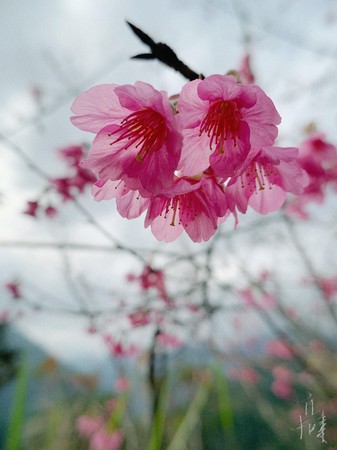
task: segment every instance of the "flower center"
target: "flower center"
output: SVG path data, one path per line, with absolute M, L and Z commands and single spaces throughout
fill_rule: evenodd
M 149 153 L 159 151 L 163 145 L 166 137 L 167 130 L 164 118 L 161 114 L 149 108 L 143 108 L 131 114 L 124 119 L 122 121 L 119 129 L 114 132 L 109 134 L 108 137 L 118 133 L 118 138 L 109 144 L 112 145 L 121 141 L 126 141 L 124 148 L 126 150 L 133 146 L 139 150 L 136 156 L 137 161 L 141 163 L 145 156 Z
M 250 187 L 250 192 L 256 192 L 261 191 L 268 187 L 268 189 L 272 189 L 273 184 L 272 179 L 276 174 L 275 170 L 271 164 L 265 164 L 257 163 L 253 162 L 246 171 L 241 177 L 241 185 L 243 189 L 246 185 Z
M 172 214 L 172 219 L 169 226 L 175 226 L 177 219 L 177 212 L 179 211 L 178 218 L 178 224 L 187 227 L 188 223 L 196 219 L 197 215 L 197 210 L 195 202 L 193 202 L 193 195 L 189 194 L 178 195 L 167 201 L 163 211 L 165 220 L 169 214 Z
M 234 101 L 228 101 L 220 99 L 212 102 L 206 115 L 200 125 L 200 129 L 199 133 L 200 137 L 205 132 L 210 139 L 210 150 L 218 149 L 219 153 L 224 153 L 225 140 L 231 139 L 236 147 L 236 141 L 239 136 L 241 115 L 236 102 Z

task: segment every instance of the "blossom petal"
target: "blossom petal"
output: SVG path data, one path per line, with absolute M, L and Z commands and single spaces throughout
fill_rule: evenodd
M 265 189 L 256 191 L 249 199 L 248 203 L 253 209 L 261 214 L 265 214 L 277 211 L 280 209 L 284 202 L 287 194 L 281 187 L 275 185 L 270 189 Z
M 204 133 L 200 136 L 198 128 L 192 128 L 183 130 L 183 143 L 181 157 L 177 168 L 186 176 L 193 176 L 204 171 L 209 167 L 210 163 L 209 159 L 211 154 L 209 147 L 209 137 Z
M 248 125 L 244 122 L 241 121 L 238 140 L 237 138 L 235 142 L 229 138 L 226 142 L 226 146 L 223 152 L 215 150 L 210 157 L 210 165 L 214 171 L 215 175 L 224 178 L 238 175 L 249 153 L 250 147 L 249 143 L 250 131 Z
M 193 80 L 185 85 L 180 93 L 177 108 L 179 112 L 178 116 L 178 120 L 183 124 L 184 129 L 194 127 L 200 124 L 203 116 L 208 112 L 209 102 L 201 99 L 197 94 L 197 90 L 198 86 L 201 82 L 201 80 Z
M 117 85 L 113 84 L 104 84 L 100 85 L 97 85 L 82 93 L 74 100 L 71 109 L 74 114 L 70 119 L 73 124 L 74 125 L 82 130 L 96 133 L 106 126 L 115 123 L 119 123 L 125 114 L 125 110 L 120 104 L 115 92 Z

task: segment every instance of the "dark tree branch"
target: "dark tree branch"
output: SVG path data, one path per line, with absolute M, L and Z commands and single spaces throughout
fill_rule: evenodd
M 144 53 L 133 56 L 132 59 L 156 59 L 160 61 L 170 67 L 182 74 L 185 78 L 191 81 L 196 79 L 203 78 L 203 76 L 198 74 L 191 69 L 180 60 L 179 59 L 174 51 L 167 45 L 163 43 L 155 43 L 152 38 L 145 33 L 137 27 L 127 21 L 127 23 L 139 39 L 144 43 L 150 47 L 151 53 Z

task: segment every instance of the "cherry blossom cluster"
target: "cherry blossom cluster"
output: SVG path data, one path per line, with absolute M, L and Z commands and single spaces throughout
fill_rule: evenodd
M 164 302 L 168 303 L 172 302 L 168 295 L 165 282 L 165 275 L 163 271 L 152 268 L 150 265 L 145 265 L 142 272 L 139 276 L 132 274 L 127 274 L 127 281 L 132 282 L 138 282 L 143 292 L 147 292 L 152 288 L 156 291 L 158 295 Z
M 302 219 L 308 219 L 309 215 L 306 206 L 312 202 L 323 203 L 328 186 L 337 191 L 337 148 L 332 143 L 328 142 L 324 134 L 315 132 L 301 143 L 299 147 L 299 151 L 298 162 L 308 175 L 309 179 L 309 183 L 305 188 L 301 196 L 292 198 L 286 207 L 286 211 L 289 215 L 293 215 Z
M 207 241 L 230 214 L 234 215 L 237 223 L 238 212 L 246 213 L 248 206 L 263 214 L 278 210 L 282 205 L 288 192 L 300 195 L 307 183 L 307 175 L 297 161 L 298 149 L 274 147 L 281 119 L 271 99 L 256 85 L 238 83 L 235 77 L 228 75 L 213 75 L 189 82 L 183 87 L 178 99 L 170 100 L 166 92 L 158 91 L 148 84 L 139 81 L 132 85 L 107 84 L 95 86 L 79 95 L 72 105 L 72 123 L 82 130 L 97 134 L 87 157 L 81 166 L 92 170 L 98 178 L 92 190 L 96 201 L 116 198 L 118 213 L 129 219 L 137 218 L 146 210 L 145 227 L 150 227 L 157 240 L 173 241 L 185 230 L 194 242 Z
M 23 213 L 29 216 L 36 218 L 41 212 L 46 216 L 52 219 L 56 217 L 58 213 L 57 208 L 45 197 L 49 195 L 50 191 L 56 191 L 63 202 L 71 200 L 77 195 L 83 193 L 87 186 L 91 186 L 96 180 L 96 179 L 92 172 L 80 166 L 80 163 L 84 156 L 84 146 L 80 145 L 70 145 L 57 151 L 59 156 L 66 164 L 70 175 L 59 177 L 51 178 L 48 185 L 44 190 L 39 199 L 35 200 L 27 201 L 26 207 Z

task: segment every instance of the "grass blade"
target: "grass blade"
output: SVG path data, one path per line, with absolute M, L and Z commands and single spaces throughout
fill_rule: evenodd
M 6 443 L 5 450 L 19 450 L 21 446 L 22 429 L 24 421 L 25 405 L 28 383 L 28 366 L 25 360 L 21 364 L 18 371 L 16 379 L 16 383 L 14 393 L 13 405 L 10 420 L 7 437 Z
M 186 448 L 187 442 L 191 433 L 197 424 L 200 417 L 201 412 L 207 401 L 209 394 L 211 383 L 207 380 L 202 383 L 195 396 L 186 414 L 173 438 L 167 450 L 182 450 Z

